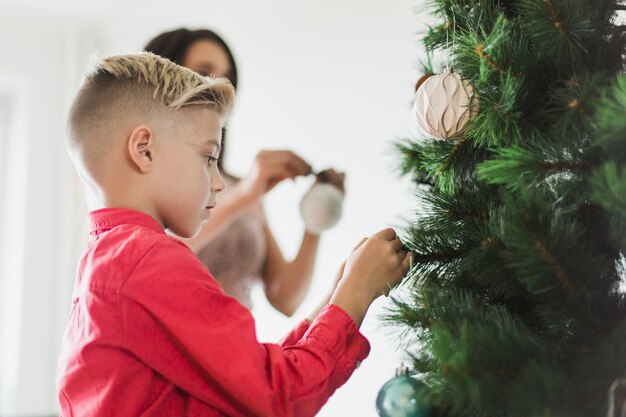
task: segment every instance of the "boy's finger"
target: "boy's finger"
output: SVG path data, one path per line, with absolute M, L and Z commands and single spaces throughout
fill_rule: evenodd
M 362 238 L 352 250 L 352 251 L 356 251 L 366 240 L 367 242 L 367 238 Z
M 413 267 L 414 263 L 414 254 L 411 252 L 407 252 L 401 264 L 404 271 L 408 271 Z
M 396 239 L 396 233 L 394 229 L 390 228 L 386 228 L 381 230 L 373 235 L 372 237 L 379 237 L 385 240 L 391 241 L 395 239 Z
M 346 262 L 347 261 L 343 261 L 339 269 L 335 278 L 335 283 L 336 285 L 343 276 L 345 270 Z
M 392 241 L 392 248 L 397 252 L 402 250 L 404 246 L 402 242 L 399 238 L 395 237 L 397 238 Z
M 387 283 L 385 288 L 383 288 L 382 293 L 385 297 L 387 297 L 393 289 L 394 287 L 391 283 Z

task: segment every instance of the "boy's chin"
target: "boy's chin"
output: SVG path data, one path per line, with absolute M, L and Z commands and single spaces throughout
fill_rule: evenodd
M 186 229 L 180 228 L 182 229 L 175 229 L 171 228 L 170 227 L 169 232 L 177 237 L 184 239 L 189 239 L 193 238 L 198 235 L 201 229 L 201 227 L 204 222 L 201 222 L 203 223 L 197 225 L 193 230 L 191 229 Z

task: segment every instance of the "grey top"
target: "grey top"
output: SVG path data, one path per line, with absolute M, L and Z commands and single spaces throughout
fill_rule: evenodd
M 262 280 L 262 273 L 267 255 L 267 243 L 263 229 L 266 222 L 261 203 L 259 203 L 241 214 L 233 223 L 198 252 L 198 256 L 222 287 L 225 293 L 236 298 L 248 308 L 252 308 L 250 296 L 252 286 Z M 237 183 L 235 178 L 223 176 L 228 188 Z

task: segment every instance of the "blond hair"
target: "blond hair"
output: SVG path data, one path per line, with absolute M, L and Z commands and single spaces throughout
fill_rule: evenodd
M 68 121 L 68 145 L 81 151 L 82 158 L 88 160 L 96 157 L 108 146 L 107 135 L 112 129 L 127 120 L 155 120 L 174 117 L 182 109 L 208 108 L 216 110 L 224 121 L 232 109 L 235 97 L 234 88 L 226 78 L 214 79 L 202 76 L 155 54 L 147 52 L 142 52 L 137 54 L 114 56 L 95 61 L 85 78 L 71 106 Z

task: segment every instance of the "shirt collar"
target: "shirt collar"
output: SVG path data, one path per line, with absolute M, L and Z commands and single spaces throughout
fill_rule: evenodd
M 89 212 L 88 221 L 89 233 L 95 235 L 120 225 L 130 224 L 148 228 L 161 233 L 165 233 L 163 229 L 155 219 L 148 214 L 135 210 L 119 208 L 103 208 Z

